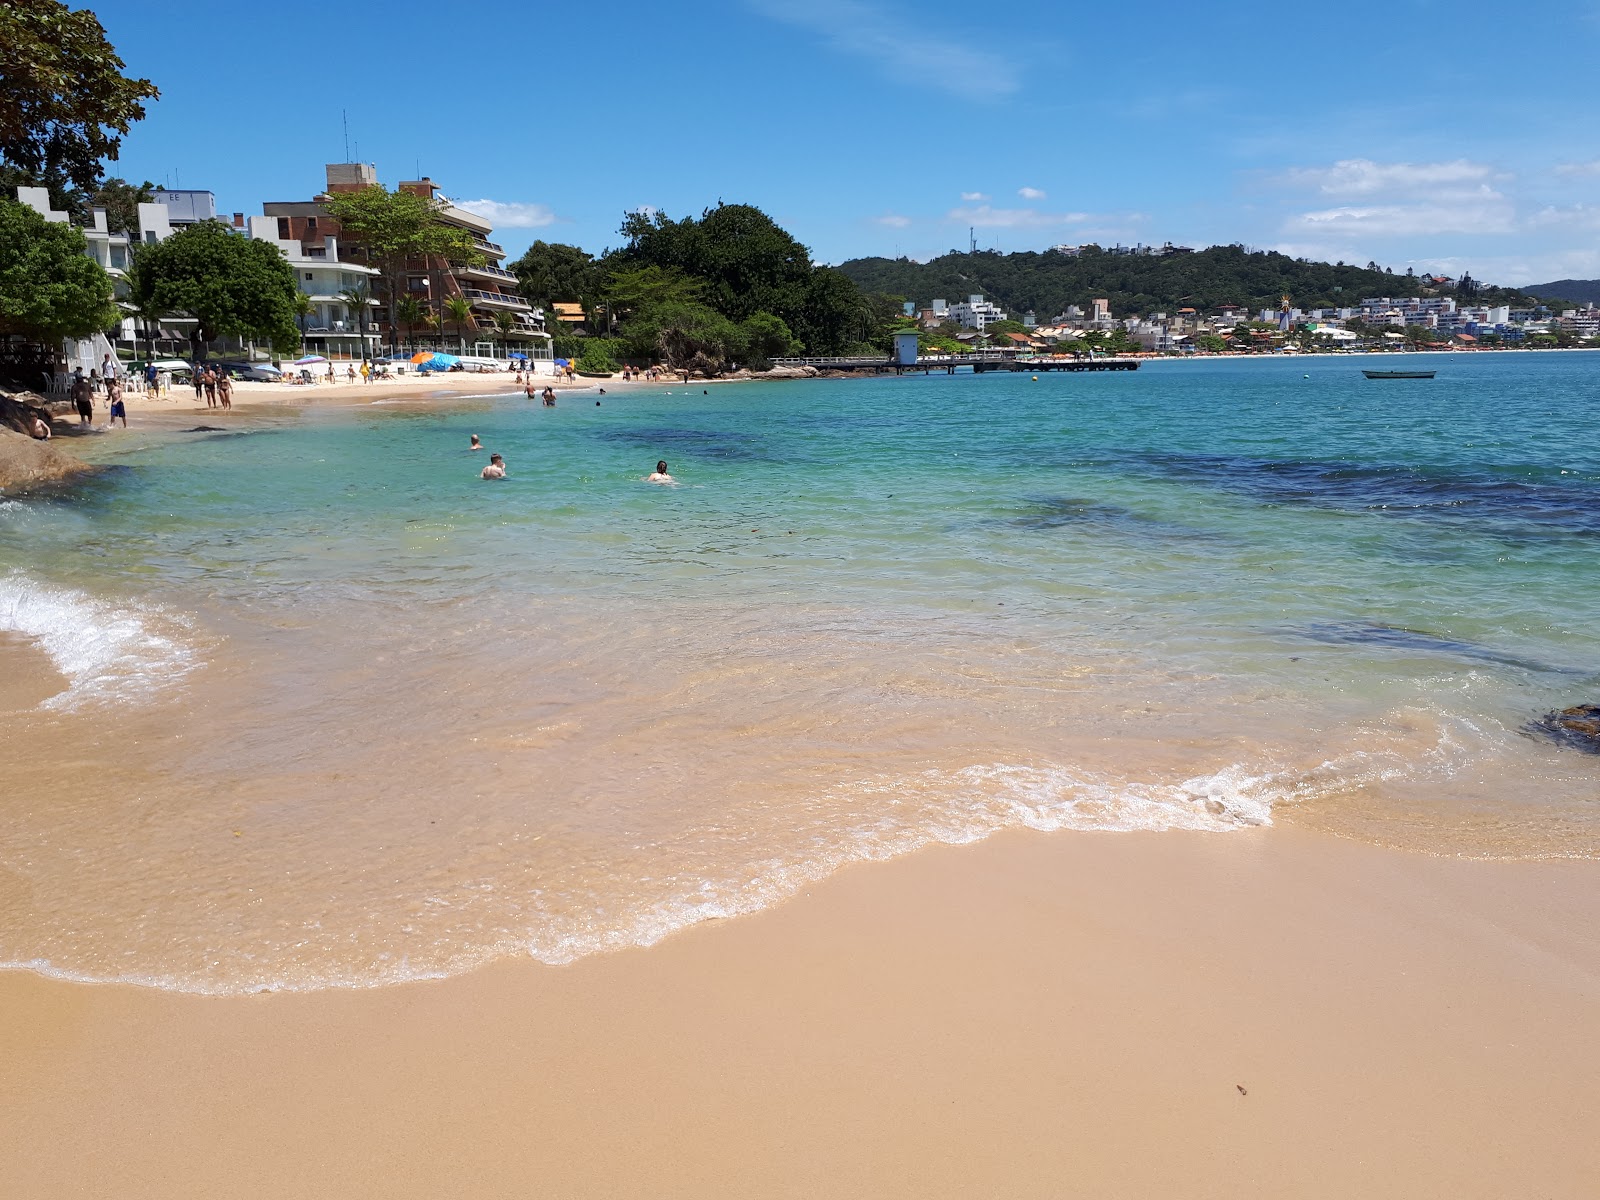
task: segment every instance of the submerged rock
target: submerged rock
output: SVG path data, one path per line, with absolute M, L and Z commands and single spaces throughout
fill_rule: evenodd
M 219 427 L 207 425 L 199 425 L 181 431 L 190 433 L 213 432 L 223 432 L 227 431 L 225 427 Z
M 1600 756 L 1600 704 L 1583 704 L 1547 714 L 1531 724 L 1530 730 L 1557 744 Z

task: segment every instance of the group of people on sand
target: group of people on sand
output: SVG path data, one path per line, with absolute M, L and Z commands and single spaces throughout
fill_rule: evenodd
M 232 381 L 226 371 L 208 366 L 195 368 L 191 380 L 197 401 L 204 395 L 208 408 L 231 409 Z
M 505 460 L 499 452 L 490 453 L 489 463 L 481 469 L 480 478 L 486 480 L 499 480 L 507 478 Z M 647 483 L 673 485 L 677 482 L 668 472 L 668 463 L 664 460 L 658 460 L 654 472 L 641 478 Z M 484 449 L 478 434 L 471 434 L 469 450 L 476 452 Z

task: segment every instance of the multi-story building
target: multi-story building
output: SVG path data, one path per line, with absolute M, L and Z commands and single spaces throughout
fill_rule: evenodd
M 416 297 L 433 318 L 422 339 L 443 348 L 485 356 L 495 355 L 496 345 L 536 358 L 550 358 L 550 340 L 542 310 L 534 308 L 516 290 L 516 278 L 501 265 L 506 251 L 491 239 L 492 223 L 452 203 L 429 177 L 398 183 L 397 188 L 434 200 L 440 220 L 468 233 L 483 262 L 477 265 L 431 256 L 406 263 L 402 285 L 406 294 Z M 375 167 L 370 164 L 347 163 L 326 165 L 326 191 L 308 201 L 272 202 L 263 205 L 263 215 L 276 223 L 275 242 L 300 242 L 302 260 L 326 259 L 330 249 L 339 250 L 341 229 L 326 209 L 325 200 L 329 193 L 357 191 L 378 183 Z M 418 330 L 406 330 L 382 302 L 375 315 L 384 329 L 395 329 L 417 340 Z M 448 313 L 446 303 L 457 296 L 468 300 L 471 315 L 461 328 Z M 343 253 L 345 260 L 361 258 L 358 240 L 345 238 Z M 511 317 L 504 332 L 495 318 L 501 313 Z
M 296 238 L 278 238 L 281 218 L 265 216 L 250 217 L 248 225 L 249 237 L 275 245 L 292 267 L 299 290 L 310 300 L 310 311 L 301 318 L 301 334 L 307 351 L 331 358 L 358 359 L 376 355 L 382 333 L 373 316 L 373 310 L 379 305 L 376 282 L 377 270 L 360 263 L 346 261 L 341 255 L 337 236 L 324 235 L 320 244 L 313 247 Z M 364 305 L 357 303 L 363 290 L 368 297 Z
M 989 323 L 1006 320 L 1006 313 L 991 302 L 985 300 L 981 294 L 969 295 L 968 300 L 949 306 L 949 319 L 966 328 L 982 332 Z

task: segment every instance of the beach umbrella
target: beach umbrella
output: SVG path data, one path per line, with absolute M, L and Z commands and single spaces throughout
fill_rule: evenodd
M 460 363 L 461 359 L 457 356 L 439 352 L 435 352 L 431 357 L 431 361 L 434 366 L 447 368 Z
M 421 351 L 412 355 L 409 361 L 414 364 L 420 365 L 431 360 L 434 356 L 434 352 L 428 351 Z
M 327 361 L 326 357 L 319 355 L 308 355 L 294 361 L 294 365 L 303 365 L 317 363 L 322 363 Z

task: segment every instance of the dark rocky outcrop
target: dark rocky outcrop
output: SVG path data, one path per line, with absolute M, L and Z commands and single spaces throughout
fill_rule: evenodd
M 55 428 L 47 402 L 31 393 L 0 394 L 0 492 L 12 493 L 61 480 L 90 469 L 89 465 L 49 441 L 37 440 L 31 434 L 34 420 L 40 417 Z
M 1549 713 L 1530 724 L 1528 731 L 1556 744 L 1600 756 L 1600 704 L 1584 704 Z

